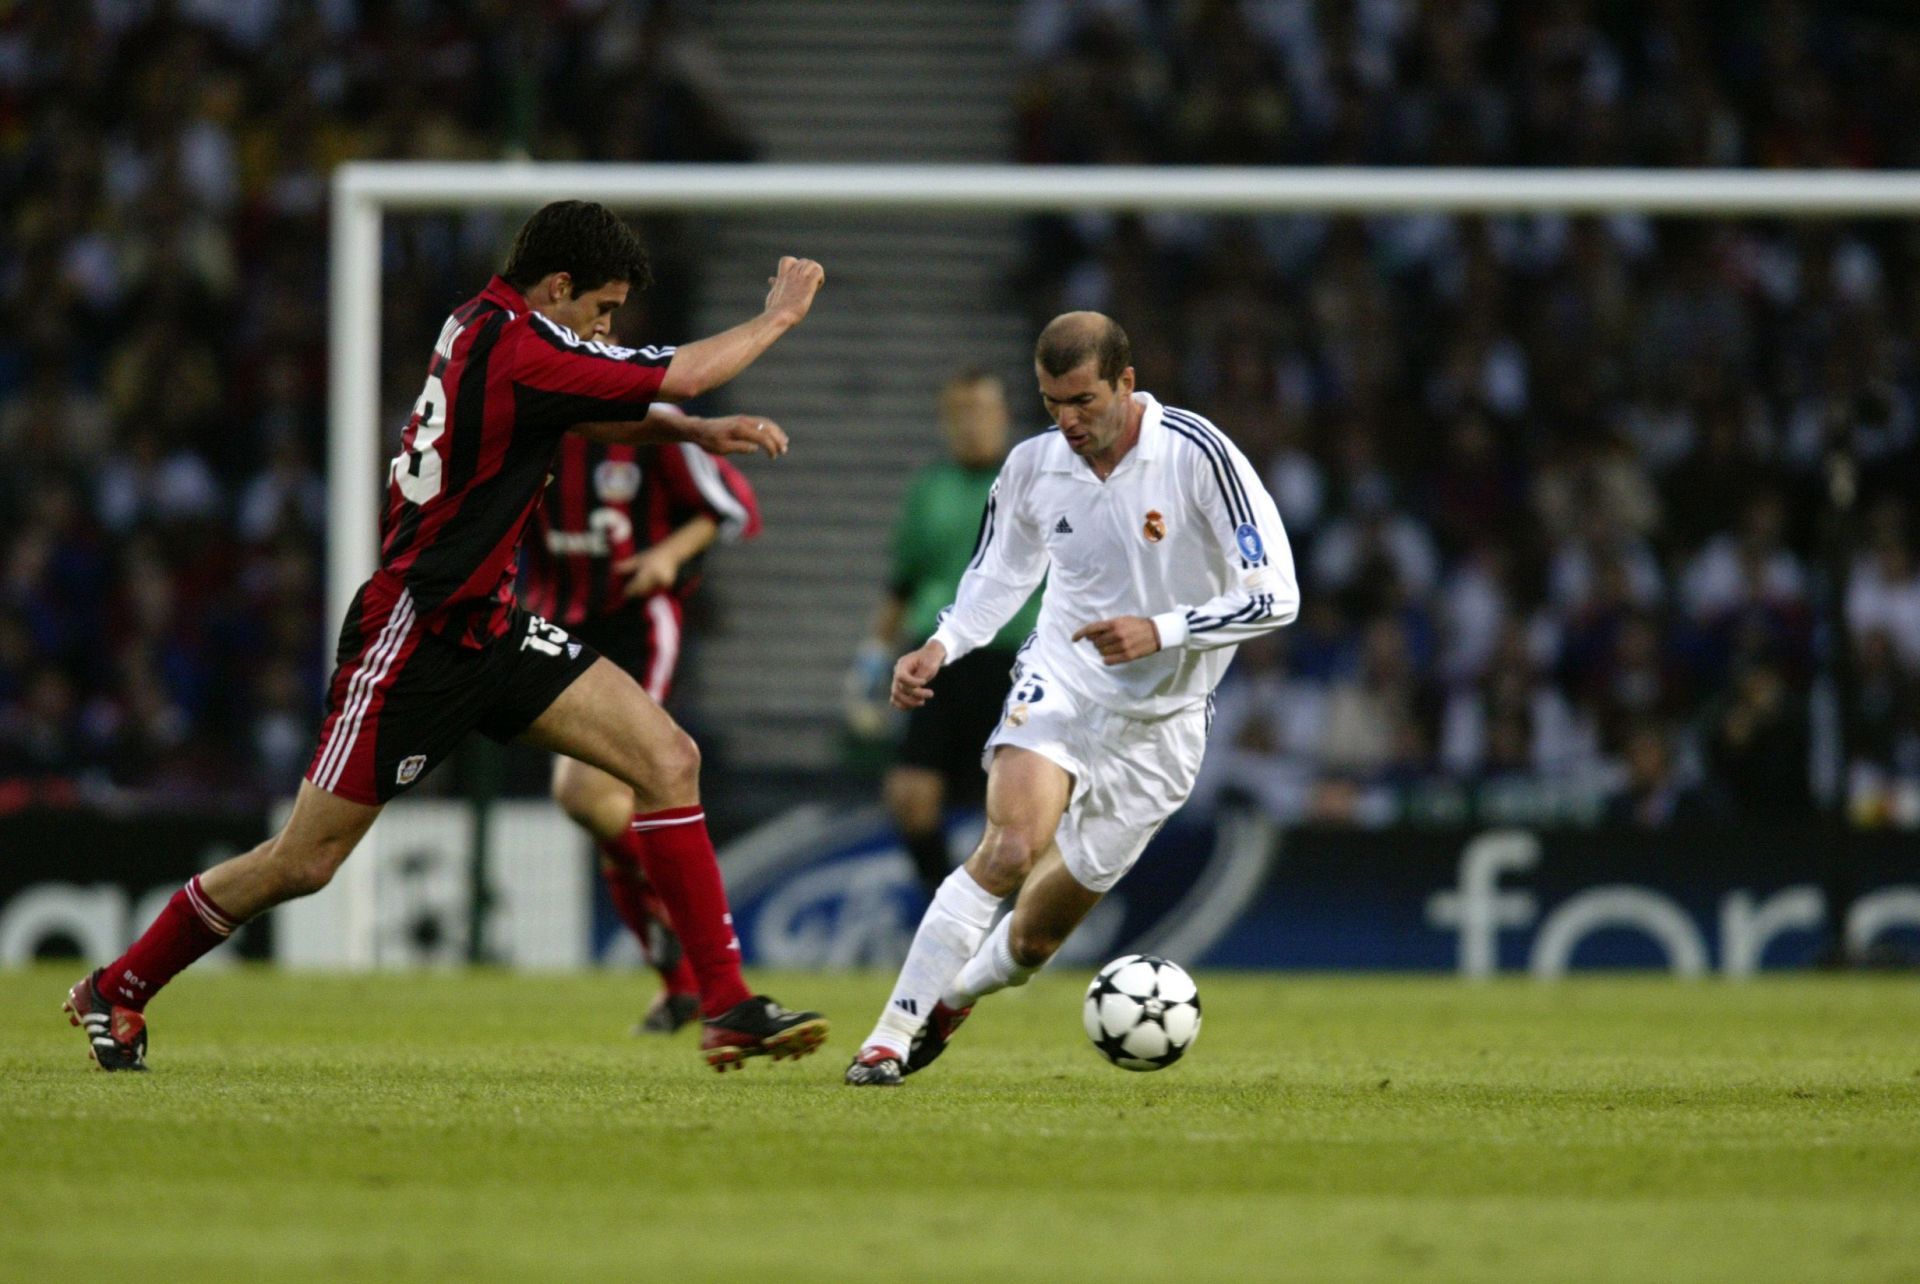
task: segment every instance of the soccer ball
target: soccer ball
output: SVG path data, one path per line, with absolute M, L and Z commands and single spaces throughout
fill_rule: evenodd
M 1158 956 L 1133 954 L 1116 959 L 1104 966 L 1089 986 L 1083 1008 L 1083 1025 L 1095 1048 L 1114 1065 L 1133 1071 L 1150 1071 L 1165 1068 L 1181 1058 L 1197 1037 L 1201 1023 L 1201 1006 L 1194 980 L 1178 965 Z

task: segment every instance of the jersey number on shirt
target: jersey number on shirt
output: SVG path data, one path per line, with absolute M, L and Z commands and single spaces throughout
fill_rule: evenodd
M 436 447 L 446 427 L 446 396 L 441 378 L 436 374 L 429 374 L 421 395 L 415 404 L 408 426 L 412 444 L 403 447 L 392 464 L 392 475 L 403 496 L 412 503 L 423 505 L 440 493 L 443 484 L 442 463 Z

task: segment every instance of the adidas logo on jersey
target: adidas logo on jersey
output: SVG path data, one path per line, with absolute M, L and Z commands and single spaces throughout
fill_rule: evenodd
M 1054 533 L 1066 535 L 1074 533 L 1073 528 L 1064 514 L 1059 520 L 1054 529 Z

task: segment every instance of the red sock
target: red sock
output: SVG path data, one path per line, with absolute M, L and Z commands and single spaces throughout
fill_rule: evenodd
M 701 807 L 695 805 L 635 815 L 633 825 L 641 864 L 650 883 L 665 903 L 697 980 L 704 1016 L 714 1016 L 751 997 L 740 974 L 740 950 L 717 861 Z
M 630 831 L 618 839 L 600 842 L 602 875 L 617 912 L 639 944 L 644 955 L 660 974 L 671 994 L 698 994 L 698 983 L 686 952 L 682 949 L 673 969 L 661 969 L 649 945 L 650 922 L 656 919 L 672 926 L 672 917 L 664 903 L 645 878 L 641 868 L 639 835 Z
M 239 924 L 207 896 L 197 875 L 172 897 L 162 912 L 122 957 L 102 970 L 98 983 L 101 993 L 114 1004 L 139 1010 L 177 974 L 227 939 Z

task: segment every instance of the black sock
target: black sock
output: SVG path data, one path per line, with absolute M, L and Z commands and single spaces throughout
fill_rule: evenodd
M 919 877 L 929 896 L 933 894 L 951 871 L 952 867 L 944 828 L 936 828 L 925 832 L 903 834 L 904 843 Z

